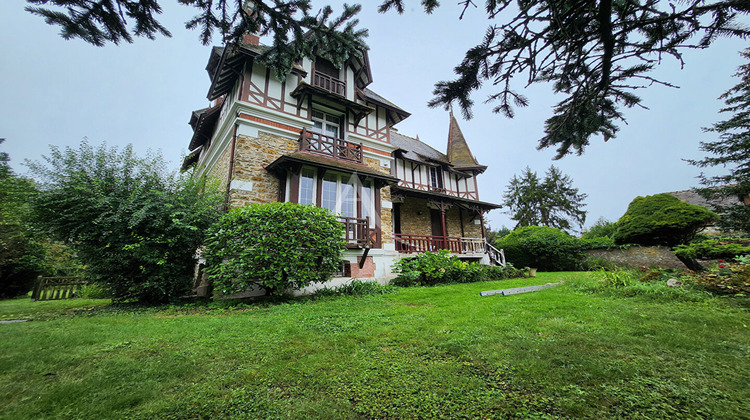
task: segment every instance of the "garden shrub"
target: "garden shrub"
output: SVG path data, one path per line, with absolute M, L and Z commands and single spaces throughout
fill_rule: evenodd
M 435 253 L 429 251 L 415 256 L 416 257 L 403 258 L 394 264 L 393 271 L 400 274 L 390 283 L 394 285 L 404 287 L 413 286 L 432 285 L 441 282 L 454 262 L 459 259 L 455 256 L 450 256 L 449 250 L 439 250 Z
M 659 245 L 665 245 L 671 247 L 689 242 L 699 230 L 718 217 L 716 214 L 701 206 L 686 203 L 667 193 L 637 198 L 630 203 L 626 212 L 618 221 L 613 237 L 616 244 L 637 244 L 646 246 Z
M 673 250 L 677 257 L 695 259 L 695 258 L 704 259 L 731 259 L 744 254 L 750 254 L 750 240 L 744 239 L 726 239 L 709 239 L 684 245 L 678 245 Z
M 580 237 L 584 239 L 612 238 L 613 234 L 616 229 L 616 223 L 609 221 L 603 217 L 601 217 Z
M 330 279 L 333 273 L 340 269 L 341 255 L 345 245 L 343 225 L 328 209 L 291 203 L 267 203 L 231 209 L 208 231 L 205 249 L 207 264 L 206 271 L 217 292 L 224 295 L 245 291 L 255 285 L 260 286 L 270 295 L 282 294 L 286 289 L 300 289 L 312 283 L 321 283 Z
M 408 258 L 404 258 L 395 263 L 393 272 L 400 273 L 390 284 L 401 287 L 434 285 L 441 283 L 467 283 L 488 280 L 499 280 L 524 276 L 524 271 L 516 269 L 509 263 L 506 267 L 485 265 L 473 262 L 466 262 L 454 255 L 449 255 L 449 250 L 440 250 L 436 253 L 429 252 Z
M 358 296 L 379 295 L 393 292 L 396 290 L 393 285 L 384 285 L 380 284 L 375 281 L 363 281 L 358 279 L 354 279 L 348 283 L 336 287 L 330 288 L 326 287 L 319 290 L 314 293 L 315 297 L 336 296 L 344 295 L 351 296 Z
M 541 271 L 568 271 L 577 270 L 585 257 L 582 244 L 579 240 L 556 228 L 536 226 L 518 228 L 498 242 L 498 247 L 504 249 L 506 259 L 516 266 L 524 266 L 536 268 Z

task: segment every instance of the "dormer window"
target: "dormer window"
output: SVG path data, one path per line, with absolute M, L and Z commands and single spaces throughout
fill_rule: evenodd
M 332 93 L 343 96 L 346 96 L 345 83 L 340 80 L 340 70 L 335 67 L 333 63 L 325 59 L 318 57 L 314 64 L 313 81 L 313 85 L 324 89 Z

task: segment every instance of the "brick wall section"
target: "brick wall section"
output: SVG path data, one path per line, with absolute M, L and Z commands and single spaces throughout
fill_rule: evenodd
M 237 136 L 235 155 L 234 173 L 233 180 L 252 182 L 252 191 L 238 190 L 231 191 L 230 207 L 237 207 L 255 203 L 261 203 L 276 202 L 278 198 L 279 183 L 276 177 L 263 168 L 282 155 L 291 153 L 297 150 L 298 144 L 297 140 L 260 132 L 257 138 L 242 136 Z
M 373 257 L 367 257 L 364 264 L 362 268 L 359 267 L 359 262 L 350 263 L 350 276 L 354 278 L 370 278 L 374 276 L 376 265 L 373 261 Z

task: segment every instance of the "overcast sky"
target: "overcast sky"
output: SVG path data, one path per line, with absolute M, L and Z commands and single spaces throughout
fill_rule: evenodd
M 76 147 L 85 136 L 93 144 L 123 145 L 133 143 L 137 151 L 160 150 L 176 169 L 180 163 L 192 134 L 188 122 L 191 111 L 205 106 L 209 80 L 205 68 L 211 47 L 201 46 L 197 32 L 185 30 L 183 23 L 195 13 L 171 0 L 163 0 L 162 22 L 173 33 L 173 38 L 137 39 L 134 44 L 97 48 L 79 40 L 65 41 L 58 36 L 59 28 L 47 26 L 42 19 L 23 11 L 25 1 L 0 1 L 0 44 L 3 54 L 0 69 L 0 138 L 8 139 L 0 148 L 10 154 L 12 167 L 19 173 L 25 174 L 24 159 L 39 160 L 51 145 Z M 702 157 L 698 143 L 715 139 L 700 129 L 717 121 L 722 103 L 715 98 L 738 82 L 732 76 L 741 62 L 738 52 L 747 45 L 740 40 L 720 40 L 710 50 L 686 52 L 683 70 L 674 59 L 666 58 L 657 75 L 681 87 L 677 89 L 658 86 L 639 92 L 649 110 L 635 109 L 626 110 L 627 125 L 622 125 L 618 136 L 606 143 L 595 137 L 583 156 L 569 156 L 553 162 L 554 150 L 536 151 L 536 145 L 543 132 L 543 124 L 557 100 L 548 85 L 535 85 L 523 92 L 532 102 L 511 120 L 491 112 L 492 105 L 482 104 L 492 86 L 475 95 L 474 118 L 467 121 L 455 112 L 467 142 L 480 163 L 489 167 L 479 179 L 480 200 L 499 203 L 508 181 L 527 166 L 541 175 L 553 163 L 574 180 L 574 186 L 587 195 L 588 227 L 601 216 L 615 222 L 635 197 L 696 187 L 699 170 L 681 160 Z M 427 108 L 435 81 L 453 79 L 453 68 L 460 62 L 466 50 L 480 42 L 489 23 L 481 9 L 470 9 L 462 21 L 457 19 L 461 9 L 450 1 L 432 15 L 425 15 L 415 0 L 404 14 L 376 14 L 377 1 L 367 1 L 359 15 L 361 27 L 369 28 L 370 59 L 374 81 L 370 88 L 413 115 L 396 126 L 403 135 L 416 136 L 442 152 L 446 150 L 449 121 L 447 110 Z M 492 228 L 515 225 L 502 210 L 494 210 L 488 216 Z M 314 1 L 315 8 L 331 3 L 340 12 L 340 2 Z

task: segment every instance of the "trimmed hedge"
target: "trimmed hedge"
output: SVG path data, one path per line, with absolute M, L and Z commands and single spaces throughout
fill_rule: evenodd
M 290 203 L 267 203 L 232 209 L 221 218 L 208 232 L 205 253 L 207 261 L 206 271 L 214 284 L 214 290 L 225 295 L 245 291 L 255 285 L 264 288 L 267 294 L 281 294 L 287 289 L 301 289 L 314 282 L 319 283 L 327 281 L 340 267 L 341 255 L 345 245 L 343 225 L 328 209 Z
M 586 247 L 584 243 L 576 238 L 556 228 L 537 226 L 528 226 L 515 230 L 500 240 L 496 242 L 496 246 L 503 249 L 507 260 L 516 266 L 523 267 L 523 266 L 536 268 L 541 271 L 571 271 L 579 269 L 581 261 L 585 258 L 583 251 Z

